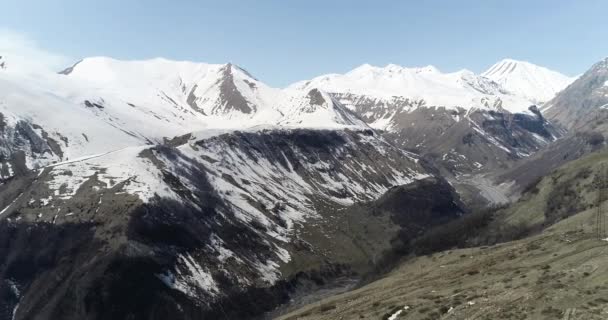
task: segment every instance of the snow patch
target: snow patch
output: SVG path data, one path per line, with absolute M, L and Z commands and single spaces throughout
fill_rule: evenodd
M 210 273 L 205 268 L 198 264 L 190 254 L 188 253 L 178 255 L 177 263 L 175 267 L 175 271 L 170 271 L 168 270 L 161 274 L 157 274 L 157 276 L 167 287 L 180 291 L 189 296 L 195 298 L 200 298 L 199 292 L 200 290 L 212 296 L 216 295 L 219 291 L 217 284 Z
M 82 184 L 90 179 L 95 178 L 109 189 L 121 184 L 124 191 L 138 196 L 143 202 L 147 202 L 156 195 L 176 199 L 178 198 L 163 181 L 162 173 L 147 159 L 140 157 L 141 152 L 151 147 L 149 146 L 140 146 L 121 149 L 116 151 L 93 156 L 89 156 L 53 165 L 52 170 L 48 175 L 52 178 L 47 182 L 50 188 L 55 190 L 55 197 L 62 199 L 68 199 L 75 195 L 78 189 Z

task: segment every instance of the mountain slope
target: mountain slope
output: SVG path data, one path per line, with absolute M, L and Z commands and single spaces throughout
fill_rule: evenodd
M 509 230 L 516 235 L 518 230 L 537 230 L 538 234 L 520 240 L 498 244 L 482 242 L 483 246 L 461 249 L 453 249 L 417 257 L 405 262 L 383 278 L 355 290 L 328 298 L 278 318 L 281 319 L 396 319 L 466 319 L 484 317 L 506 319 L 604 319 L 608 286 L 598 284 L 608 277 L 605 240 L 597 239 L 598 185 L 599 178 L 604 176 L 608 158 L 607 152 L 597 152 L 562 166 L 528 189 L 520 201 L 496 212 L 488 224 L 494 228 L 471 233 L 474 238 L 487 235 L 490 240 L 496 237 L 496 230 Z
M 323 92 L 313 91 L 296 91 L 271 88 L 255 78 L 242 68 L 231 64 L 218 65 L 188 62 L 179 62 L 162 59 L 138 61 L 121 61 L 108 58 L 87 58 L 61 73 L 72 82 L 82 84 L 77 93 L 66 92 L 66 95 L 72 97 L 80 95 L 79 99 L 83 100 L 88 96 L 88 100 L 101 102 L 102 110 L 97 111 L 109 120 L 113 117 L 121 119 L 136 118 L 135 123 L 139 120 L 155 121 L 163 128 L 162 123 L 175 127 L 187 127 L 190 132 L 207 128 L 240 128 L 261 125 L 275 125 L 301 127 L 333 128 L 365 125 L 344 111 Z M 186 133 L 182 128 L 181 132 L 163 132 L 164 136 L 173 136 Z
M 589 130 L 599 126 L 599 131 L 607 131 L 605 123 L 606 117 L 605 107 L 608 106 L 608 87 L 606 83 L 608 80 L 608 58 L 607 58 L 595 64 L 568 87 L 560 93 L 543 107 L 543 111 L 548 118 L 571 130 Z
M 145 144 L 144 140 L 138 138 L 130 132 L 118 129 L 115 125 L 93 116 L 87 108 L 81 105 L 73 103 L 67 99 L 57 95 L 53 87 L 41 87 L 27 78 L 10 76 L 0 73 L 0 112 L 1 122 L 0 133 L 2 137 L 0 149 L 3 170 L 2 177 L 6 179 L 11 177 L 20 171 L 43 167 L 58 162 L 107 152 L 127 147 Z
M 588 237 L 593 226 L 584 223 L 584 231 L 568 229 L 562 225 L 539 236 L 515 242 L 494 246 L 452 250 L 429 256 L 420 257 L 402 265 L 382 279 L 352 291 L 328 298 L 277 318 L 285 320 L 392 319 L 468 319 L 475 318 L 506 319 L 604 319 L 607 287 L 597 284 L 608 276 L 605 266 L 604 244 Z M 566 221 L 579 225 L 592 216 L 583 213 L 580 219 Z
M 331 93 L 354 94 L 374 99 L 389 100 L 395 97 L 409 100 L 413 103 L 408 106 L 409 110 L 421 105 L 452 108 L 458 107 L 466 109 L 477 108 L 497 110 L 498 106 L 513 113 L 526 112 L 529 105 L 538 105 L 552 98 L 574 80 L 557 72 L 525 62 L 505 58 L 480 75 L 466 70 L 450 73 L 443 73 L 434 67 L 408 68 L 390 64 L 385 67 L 376 67 L 369 65 L 363 65 L 345 74 L 330 74 L 317 77 L 311 80 L 295 83 L 290 87 L 299 89 L 319 88 Z
M 524 188 L 561 165 L 603 148 L 606 146 L 605 135 L 608 131 L 608 114 L 605 108 L 608 103 L 608 87 L 604 86 L 608 78 L 608 58 L 595 64 L 553 99 L 545 104 L 542 109 L 547 118 L 558 126 L 565 129 L 561 138 L 527 159 L 522 160 L 513 166 L 496 174 L 498 181 L 503 181 L 511 184 L 511 192 L 517 194 Z
M 325 93 L 318 90 L 302 91 L 283 90 L 271 88 L 252 77 L 244 70 L 230 64 L 218 65 L 170 61 L 162 59 L 129 62 L 103 58 L 88 58 L 58 74 L 22 74 L 0 71 L 0 111 L 3 121 L 3 175 L 6 179 L 15 166 L 34 169 L 58 162 L 110 152 L 126 148 L 161 143 L 166 139 L 200 130 L 226 130 L 256 128 L 311 128 L 368 130 L 367 125 Z M 23 159 L 10 159 L 18 152 L 23 152 Z

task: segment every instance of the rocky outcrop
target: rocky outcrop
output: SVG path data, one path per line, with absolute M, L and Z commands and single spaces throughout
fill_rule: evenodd
M 26 174 L 28 170 L 38 167 L 61 161 L 63 157 L 63 150 L 68 144 L 67 137 L 58 141 L 52 138 L 42 127 L 24 120 L 12 121 L 15 119 L 7 119 L 0 112 L 0 180 L 5 181 L 12 178 Z

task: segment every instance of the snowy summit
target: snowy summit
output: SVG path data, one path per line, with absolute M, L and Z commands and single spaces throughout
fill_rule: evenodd
M 546 102 L 552 98 L 560 91 L 573 82 L 576 78 L 566 76 L 558 72 L 523 61 L 519 61 L 511 59 L 505 59 L 495 64 L 481 75 L 496 82 L 510 92 L 527 98 L 539 104 Z

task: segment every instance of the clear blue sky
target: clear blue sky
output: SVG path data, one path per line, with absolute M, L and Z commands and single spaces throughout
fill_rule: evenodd
M 280 86 L 326 73 L 347 71 L 363 63 L 382 65 L 392 63 L 408 66 L 434 65 L 443 71 L 453 71 L 464 68 L 479 72 L 504 57 L 526 60 L 572 75 L 585 71 L 591 64 L 608 55 L 608 0 L 512 0 L 508 1 L 488 0 L 401 1 L 311 0 L 242 1 L 226 0 L 206 1 L 184 0 L 11 0 L 1 4 L 0 27 L 22 33 L 37 42 L 40 47 L 76 60 L 82 57 L 102 55 L 123 59 L 140 59 L 160 56 L 168 58 L 217 63 L 232 62 L 242 66 L 262 80 L 274 86 Z

